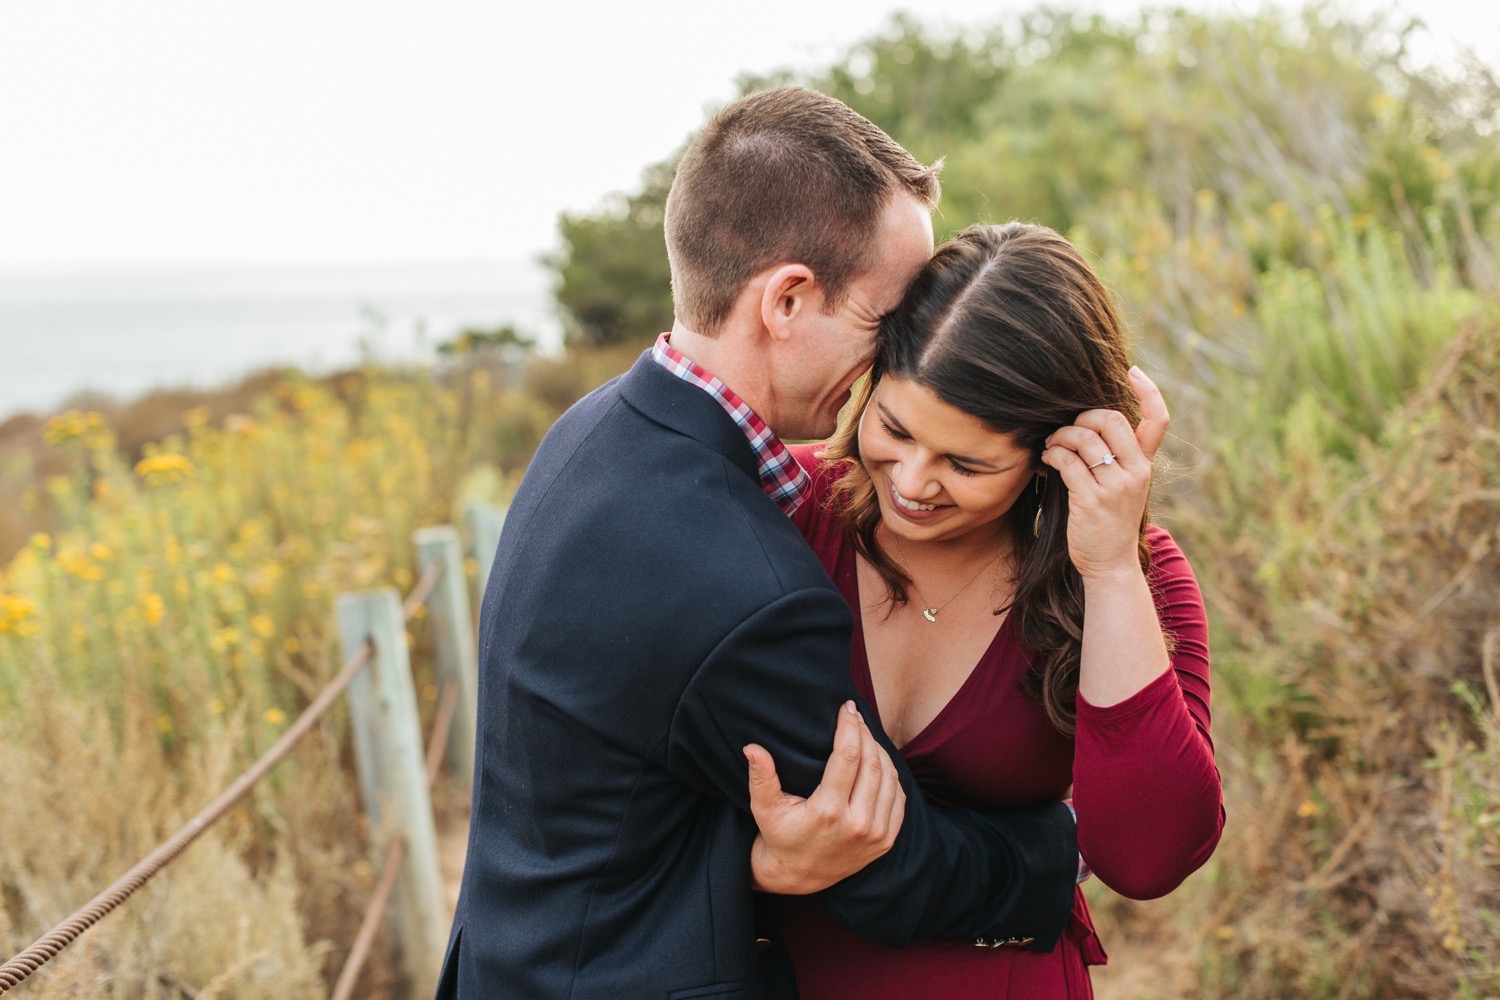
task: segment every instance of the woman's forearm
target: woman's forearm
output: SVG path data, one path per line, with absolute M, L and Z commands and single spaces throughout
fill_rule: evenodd
M 1169 669 L 1170 663 L 1152 593 L 1143 572 L 1137 566 L 1109 574 L 1084 578 L 1085 609 L 1079 685 L 1079 696 L 1096 707 L 1112 706 L 1136 694 Z

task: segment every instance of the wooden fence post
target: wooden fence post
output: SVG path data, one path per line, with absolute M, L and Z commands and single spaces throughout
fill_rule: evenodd
M 349 694 L 358 770 L 373 843 L 388 844 L 391 837 L 403 837 L 407 848 L 393 898 L 393 919 L 402 965 L 412 985 L 412 997 L 431 998 L 447 942 L 447 924 L 434 821 L 425 772 L 425 753 L 418 714 L 401 603 L 394 589 L 384 588 L 338 596 L 336 607 L 344 656 L 354 655 L 368 638 L 374 645 L 374 656 L 350 685 Z
M 474 606 L 477 610 L 482 605 L 484 591 L 492 568 L 505 518 L 505 511 L 486 504 L 474 502 L 466 506 L 465 515 L 472 546 L 471 550 L 477 565 Z
M 458 532 L 451 525 L 419 528 L 414 534 L 419 576 L 435 563 L 441 567 L 441 573 L 427 601 L 430 620 L 432 624 L 439 686 L 452 677 L 458 684 L 458 698 L 447 740 L 446 759 L 450 772 L 467 792 L 473 781 L 477 695 L 477 670 L 474 626 Z

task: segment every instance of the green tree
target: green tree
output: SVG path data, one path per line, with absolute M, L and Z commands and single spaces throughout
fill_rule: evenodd
M 545 261 L 555 274 L 554 294 L 563 316 L 565 341 L 570 345 L 598 347 L 648 339 L 671 326 L 673 313 L 663 229 L 664 209 L 677 157 L 645 169 L 641 191 L 630 195 L 613 194 L 597 213 L 565 213 L 558 222 L 563 249 Z

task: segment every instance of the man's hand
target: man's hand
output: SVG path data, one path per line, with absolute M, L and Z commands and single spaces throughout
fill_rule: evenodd
M 833 748 L 820 785 L 806 799 L 783 792 L 770 753 L 754 743 L 743 748 L 749 764 L 750 806 L 760 832 L 752 847 L 751 864 L 756 890 L 791 895 L 815 893 L 858 871 L 890 850 L 904 820 L 905 795 L 896 769 L 879 743 L 874 739 L 851 700 L 839 714 Z

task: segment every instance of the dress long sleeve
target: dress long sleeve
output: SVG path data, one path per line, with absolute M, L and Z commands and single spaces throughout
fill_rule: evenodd
M 1167 894 L 1204 863 L 1216 847 L 1224 824 L 1222 790 L 1211 738 L 1208 636 L 1203 600 L 1196 579 L 1178 546 L 1163 529 L 1151 528 L 1152 564 L 1149 576 L 1163 628 L 1172 636 L 1171 668 L 1130 698 L 1109 707 L 1097 707 L 1078 697 L 1073 791 L 1081 853 L 1096 876 L 1113 890 L 1133 899 L 1149 899 Z

